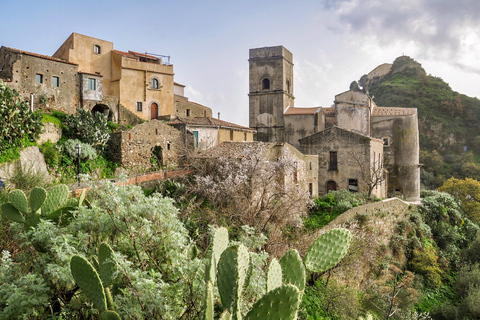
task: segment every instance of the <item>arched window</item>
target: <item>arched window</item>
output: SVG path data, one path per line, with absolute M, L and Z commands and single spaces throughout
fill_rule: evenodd
M 262 80 L 262 89 L 265 90 L 269 90 L 270 88 L 270 80 L 267 78 L 266 78 Z
M 154 78 L 151 81 L 150 85 L 152 89 L 159 89 L 159 83 L 158 79 Z

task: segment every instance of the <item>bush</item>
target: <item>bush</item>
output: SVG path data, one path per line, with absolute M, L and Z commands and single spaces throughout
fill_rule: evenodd
M 60 153 L 55 144 L 49 140 L 43 144 L 39 147 L 40 151 L 43 153 L 45 160 L 46 164 L 50 167 L 54 167 L 59 164 L 60 158 Z
M 31 112 L 28 103 L 19 97 L 19 93 L 15 90 L 8 87 L 4 82 L 0 80 L 0 154 L 5 152 L 5 150 L 23 146 L 22 144 L 23 140 L 27 140 L 33 143 L 39 136 L 43 126 L 40 116 Z
M 81 148 L 80 159 L 82 161 L 88 161 L 93 160 L 97 158 L 97 153 L 95 149 L 89 144 L 87 143 L 83 143 L 77 139 L 68 139 L 63 145 L 63 150 L 65 154 L 66 154 L 72 159 L 76 160 L 77 158 L 76 150 L 75 148 L 77 144 L 79 144 Z
M 63 121 L 64 129 L 64 134 L 69 138 L 74 139 L 78 139 L 83 142 L 91 145 L 98 150 L 103 152 L 109 139 L 109 131 L 106 115 L 97 112 L 93 116 L 88 110 L 82 109 L 77 109 L 77 114 L 65 116 Z

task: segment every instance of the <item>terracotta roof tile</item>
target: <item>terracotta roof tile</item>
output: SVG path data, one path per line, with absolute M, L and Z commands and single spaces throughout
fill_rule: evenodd
M 22 54 L 36 57 L 53 61 L 69 64 L 78 66 L 78 64 L 73 63 L 68 61 L 57 58 L 51 57 L 52 56 L 43 55 L 26 51 L 12 48 L 6 47 L 5 46 L 6 49 Z
M 211 117 L 206 117 L 184 118 L 180 118 L 180 116 L 177 120 L 169 121 L 168 124 L 184 124 L 196 126 L 218 127 L 222 127 L 236 129 L 254 131 L 254 129 L 246 127 L 241 126 L 236 124 L 221 120 Z
M 112 50 L 112 51 L 124 56 L 128 58 L 135 59 L 137 58 L 133 55 L 127 52 L 122 51 L 118 50 Z
M 153 56 L 141 53 L 136 52 L 129 50 L 128 53 L 132 54 L 132 55 L 145 58 L 155 60 L 160 60 L 160 58 Z
M 318 112 L 321 108 L 322 107 L 312 107 L 304 108 L 294 107 L 290 107 L 285 110 L 284 115 L 301 115 L 314 114 Z
M 389 116 L 408 115 L 412 115 L 416 113 L 416 108 L 405 108 L 377 107 L 372 111 L 372 116 Z
M 333 107 L 329 107 L 325 108 L 322 108 L 323 111 L 325 115 L 334 115 L 335 113 L 335 108 Z

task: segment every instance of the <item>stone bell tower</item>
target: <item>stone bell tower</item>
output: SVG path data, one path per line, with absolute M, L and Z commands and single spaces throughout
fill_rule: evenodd
M 293 57 L 292 53 L 282 46 L 249 49 L 249 126 L 257 130 L 254 140 L 268 142 L 285 141 L 284 112 L 287 108 L 294 106 L 293 85 Z

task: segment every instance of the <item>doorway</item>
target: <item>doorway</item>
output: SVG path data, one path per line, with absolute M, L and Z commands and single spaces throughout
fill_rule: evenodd
M 157 119 L 158 117 L 158 105 L 156 103 L 152 103 L 151 106 L 151 119 Z
M 336 191 L 337 189 L 337 185 L 335 181 L 330 180 L 330 181 L 327 182 L 327 194 L 330 191 Z

